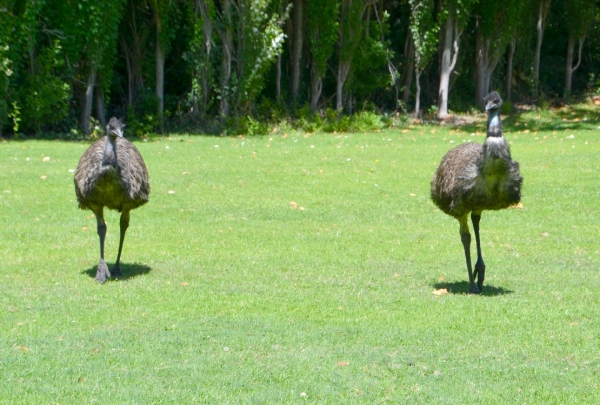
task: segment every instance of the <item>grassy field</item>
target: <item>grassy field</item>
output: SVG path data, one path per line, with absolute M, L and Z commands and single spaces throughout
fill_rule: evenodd
M 429 181 L 444 152 L 464 141 L 484 142 L 483 123 L 460 129 L 423 126 L 363 134 L 276 134 L 259 137 L 169 137 L 136 142 L 150 171 L 152 192 L 149 204 L 132 212 L 122 260 L 123 278 L 100 285 L 94 281 L 99 252 L 93 213 L 77 209 L 72 177 L 79 158 L 89 144 L 52 141 L 0 142 L 0 404 L 304 404 L 598 404 L 600 400 L 600 128 L 593 111 L 583 110 L 549 116 L 530 114 L 506 120 L 505 134 L 524 175 L 523 207 L 483 213 L 481 225 L 483 253 L 487 265 L 485 290 L 481 296 L 470 295 L 457 221 L 436 209 L 429 199 Z M 113 265 L 118 245 L 118 213 L 108 211 L 107 260 Z M 450 293 L 438 297 L 431 292 L 445 287 Z

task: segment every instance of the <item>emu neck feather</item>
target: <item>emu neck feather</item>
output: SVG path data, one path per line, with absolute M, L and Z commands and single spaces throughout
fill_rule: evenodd
M 102 162 L 102 166 L 106 166 L 110 165 L 117 168 L 116 145 L 116 137 L 107 136 Z

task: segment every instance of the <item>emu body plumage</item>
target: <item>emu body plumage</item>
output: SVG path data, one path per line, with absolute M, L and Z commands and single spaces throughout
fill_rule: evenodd
M 485 98 L 488 115 L 487 136 L 484 144 L 472 143 L 461 144 L 448 152 L 442 160 L 431 182 L 431 199 L 443 212 L 454 217 L 459 221 L 461 239 L 464 248 L 471 292 L 478 293 L 482 290 L 485 276 L 485 266 L 481 253 L 479 233 L 479 223 L 482 211 L 503 209 L 520 202 L 522 178 L 519 172 L 519 164 L 511 158 L 509 145 L 503 135 L 500 114 L 501 98 L 497 92 L 492 92 Z M 470 214 L 475 232 L 478 256 L 474 271 L 471 266 L 470 249 L 471 236 L 468 225 L 468 214 Z
M 98 233 L 100 240 L 100 260 L 96 276 L 96 280 L 103 284 L 111 274 L 104 260 L 104 241 L 106 233 L 106 224 L 103 217 L 103 208 L 107 207 L 121 212 L 120 225 L 120 239 L 117 260 L 112 272 L 113 277 L 120 275 L 120 260 L 125 233 L 129 224 L 130 211 L 148 202 L 150 190 L 147 171 L 143 158 L 135 146 L 123 137 L 121 122 L 113 116 L 107 126 L 107 135 L 91 145 L 81 157 L 74 176 L 75 189 L 80 209 L 91 209 L 96 216 Z

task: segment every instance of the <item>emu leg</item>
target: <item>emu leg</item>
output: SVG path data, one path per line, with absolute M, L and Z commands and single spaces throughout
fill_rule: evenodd
M 483 290 L 483 284 L 485 277 L 485 264 L 482 257 L 480 240 L 479 225 L 481 213 L 472 213 L 471 218 L 475 234 L 476 243 L 477 251 L 477 261 L 475 265 L 474 276 L 476 276 L 478 289 L 481 291 Z
M 120 259 L 126 231 L 129 225 L 129 218 L 130 220 L 129 210 L 123 210 L 121 214 L 120 221 L 120 240 L 119 244 L 118 253 L 115 266 L 113 269 L 113 276 L 121 276 L 122 274 L 120 267 Z
M 103 284 L 111 275 L 107 265 L 106 264 L 104 258 L 104 245 L 107 228 L 106 224 L 103 217 L 103 206 L 98 208 L 92 209 L 96 217 L 97 223 L 97 231 L 99 236 L 100 244 L 100 261 L 98 265 L 95 280 Z
M 468 217 L 466 214 L 465 216 L 458 218 L 460 225 L 460 231 L 461 239 L 464 249 L 467 267 L 469 280 L 470 284 L 470 293 L 478 294 L 479 290 L 476 285 L 472 269 L 470 250 L 471 237 L 468 226 Z

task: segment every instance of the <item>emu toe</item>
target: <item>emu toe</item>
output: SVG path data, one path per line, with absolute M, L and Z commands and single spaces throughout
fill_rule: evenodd
M 471 284 L 471 286 L 469 290 L 469 294 L 479 294 L 480 292 L 479 288 L 474 284 Z
M 116 264 L 113 268 L 112 272 L 111 273 L 111 277 L 118 277 L 122 276 L 122 272 L 119 264 Z
M 97 271 L 96 275 L 95 280 L 102 284 L 107 280 L 107 278 L 111 277 L 111 274 L 106 264 L 103 259 L 101 259 L 98 265 Z
M 485 264 L 481 261 L 478 260 L 475 266 L 474 272 L 474 276 L 477 280 L 477 286 L 480 292 L 483 290 L 483 285 L 485 277 Z

